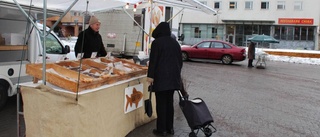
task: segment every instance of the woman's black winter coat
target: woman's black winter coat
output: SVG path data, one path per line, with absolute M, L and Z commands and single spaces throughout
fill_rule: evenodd
M 181 49 L 180 45 L 176 40 L 171 37 L 171 33 L 170 28 L 168 23 L 162 22 L 155 29 L 152 34 L 152 37 L 156 39 L 152 42 L 150 56 L 149 61 L 148 72 L 147 77 L 153 78 L 154 79 L 153 84 L 153 91 L 162 91 L 180 89 L 181 80 L 182 58 L 181 53 Z

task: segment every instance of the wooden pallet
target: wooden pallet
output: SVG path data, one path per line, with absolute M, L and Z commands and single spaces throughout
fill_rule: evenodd
M 92 59 L 84 59 L 80 62 L 81 61 L 63 61 L 56 63 L 46 63 L 46 81 L 52 84 L 67 90 L 74 92 L 84 91 L 83 90 L 96 88 L 106 84 L 111 84 L 123 80 L 138 76 L 145 75 L 147 71 L 146 67 L 141 66 L 133 63 L 124 59 L 120 59 L 116 58 L 110 59 L 103 57 L 102 58 Z M 26 64 L 26 73 L 32 76 L 36 79 L 42 79 L 42 64 Z

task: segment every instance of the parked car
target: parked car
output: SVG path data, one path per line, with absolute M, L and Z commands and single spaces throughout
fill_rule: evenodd
M 239 47 L 230 43 L 224 41 L 218 40 L 205 40 L 191 46 L 185 45 L 181 45 L 182 55 L 182 59 L 185 61 L 190 59 L 190 60 L 194 59 L 215 60 L 221 60 L 223 64 L 230 64 L 235 61 L 242 61 L 246 59 L 246 53 L 245 48 Z

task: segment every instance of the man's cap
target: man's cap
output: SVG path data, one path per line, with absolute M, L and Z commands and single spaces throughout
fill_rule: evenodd
M 89 25 L 91 25 L 97 23 L 101 23 L 98 18 L 94 17 L 96 16 L 91 16 L 90 20 L 89 21 Z

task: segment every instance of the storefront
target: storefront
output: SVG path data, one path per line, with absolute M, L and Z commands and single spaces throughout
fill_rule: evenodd
M 226 37 L 225 35 L 226 41 L 228 41 L 239 46 L 247 46 L 248 42 L 247 39 L 253 36 L 254 35 L 264 34 L 265 35 L 271 35 L 272 33 L 272 24 L 274 24 L 274 21 L 270 20 L 261 21 L 255 20 L 222 20 L 226 25 Z M 269 44 L 265 44 L 261 46 L 268 47 L 269 47 Z
M 203 40 L 209 39 L 213 39 L 224 40 L 223 38 L 224 34 L 224 25 L 208 24 L 180 24 L 182 29 L 181 35 L 182 33 L 184 36 L 183 44 L 192 45 L 199 42 Z
M 279 40 L 281 41 L 281 46 L 280 44 L 273 48 L 295 49 L 315 50 L 317 47 L 316 48 L 317 27 L 313 25 L 314 23 L 314 19 L 310 18 L 279 18 L 278 20 L 278 24 L 274 26 L 274 37 Z
M 248 42 L 247 39 L 255 35 L 261 35 L 259 34 L 269 35 L 274 37 L 280 41 L 280 43 L 270 44 L 266 43 L 260 46 L 265 48 L 282 49 L 290 49 L 317 50 L 318 46 L 317 41 L 318 41 L 317 26 L 314 26 L 314 19 L 308 18 L 279 18 L 277 22 L 273 20 L 222 20 L 223 24 L 186 24 L 188 23 L 181 24 L 182 28 L 182 33 L 185 37 L 183 44 L 193 44 L 200 41 L 207 39 L 215 39 L 227 41 L 231 43 L 235 44 L 239 46 L 247 46 Z

